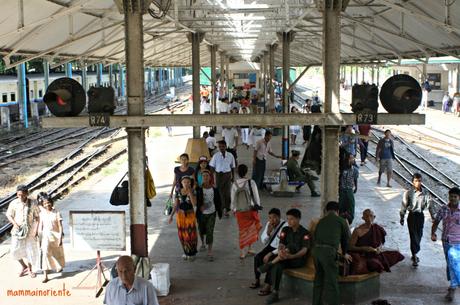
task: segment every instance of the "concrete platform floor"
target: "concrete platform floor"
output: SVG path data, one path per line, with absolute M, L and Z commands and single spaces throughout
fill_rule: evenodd
M 160 304 L 189 305 L 246 304 L 251 305 L 264 304 L 264 298 L 257 296 L 256 291 L 247 288 L 253 279 L 253 266 L 252 257 L 242 261 L 238 258 L 239 252 L 237 240 L 238 232 L 235 218 L 218 220 L 216 224 L 215 237 L 215 262 L 207 262 L 201 252 L 195 262 L 186 262 L 181 259 L 182 251 L 179 243 L 175 224 L 167 225 L 167 217 L 163 215 L 164 204 L 170 191 L 173 174 L 174 160 L 184 150 L 187 138 L 191 136 L 191 128 L 174 127 L 173 131 L 174 137 L 168 137 L 165 128 L 151 128 L 147 146 L 150 167 L 157 187 L 157 197 L 152 201 L 153 205 L 148 211 L 150 256 L 153 262 L 170 263 L 172 287 L 169 296 L 160 298 Z M 74 289 L 95 262 L 95 253 L 72 249 L 69 238 L 68 210 L 124 210 L 129 213 L 127 207 L 112 207 L 108 202 L 112 190 L 115 184 L 127 169 L 126 157 L 104 171 L 97 177 L 81 185 L 67 197 L 56 204 L 64 217 L 65 237 L 64 244 L 67 264 L 63 274 L 52 274 L 50 282 L 42 285 L 40 275 L 34 280 L 28 277 L 18 278 L 19 265 L 11 259 L 8 253 L 8 243 L 0 244 L 0 304 L 66 304 L 102 304 L 103 296 L 97 299 L 93 295 L 93 291 Z M 385 227 L 388 233 L 386 247 L 399 249 L 407 258 L 393 268 L 391 273 L 381 275 L 381 298 L 389 300 L 391 304 L 406 305 L 426 305 L 443 304 L 443 296 L 448 284 L 445 278 L 445 264 L 440 242 L 432 243 L 429 239 L 430 219 L 426 219 L 425 234 L 420 255 L 421 260 L 419 269 L 412 269 L 409 258 L 409 239 L 406 227 L 400 227 L 398 212 L 403 189 L 394 183 L 392 188 L 376 187 L 376 168 L 369 163 L 361 169 L 356 210 L 356 224 L 361 223 L 360 214 L 366 208 L 372 208 L 377 214 L 377 222 Z M 261 215 L 264 223 L 269 209 L 276 206 L 282 209 L 283 215 L 289 208 L 296 207 L 303 212 L 302 225 L 307 226 L 311 219 L 319 216 L 319 199 L 310 197 L 309 190 L 303 188 L 302 193 L 292 198 L 274 198 L 264 191 L 261 195 L 264 210 Z M 60 289 L 64 286 L 71 291 L 71 297 L 6 297 L 7 289 Z M 297 304 L 310 304 L 310 301 L 281 293 L 280 305 Z M 102 256 L 107 266 L 113 264 L 117 256 L 127 252 L 111 252 L 103 251 Z M 238 147 L 239 163 L 250 164 L 250 151 L 243 147 Z M 279 166 L 280 160 L 269 158 L 268 171 Z M 273 148 L 279 152 L 281 147 L 280 137 L 273 137 Z M 94 283 L 94 274 L 86 284 Z M 296 149 L 304 149 L 299 145 Z M 453 304 L 460 304 L 459 300 Z M 129 250 L 129 238 L 127 244 Z

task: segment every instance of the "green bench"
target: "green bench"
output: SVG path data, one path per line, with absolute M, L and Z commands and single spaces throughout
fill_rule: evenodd
M 340 298 L 341 304 L 355 304 L 379 298 L 380 292 L 380 274 L 375 272 L 367 274 L 344 276 L 339 276 Z M 281 285 L 281 291 L 297 297 L 303 297 L 309 300 L 313 300 L 313 285 L 315 274 L 313 259 L 309 256 L 307 263 L 304 267 L 293 269 L 285 269 Z

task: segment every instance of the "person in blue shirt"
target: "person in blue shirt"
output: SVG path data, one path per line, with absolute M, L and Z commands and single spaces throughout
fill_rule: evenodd
M 353 133 L 353 126 L 351 125 L 347 125 L 344 133 L 340 138 L 340 146 L 344 148 L 347 152 L 355 157 L 356 157 L 358 143 L 358 139 L 357 135 Z
M 387 187 L 391 187 L 390 182 L 392 177 L 393 167 L 393 160 L 395 159 L 394 148 L 394 144 L 391 138 L 391 131 L 386 129 L 385 136 L 381 139 L 380 139 L 377 145 L 376 154 L 376 159 L 380 166 L 379 168 L 379 172 L 377 184 L 380 185 L 381 180 L 381 176 L 385 171 L 387 174 Z

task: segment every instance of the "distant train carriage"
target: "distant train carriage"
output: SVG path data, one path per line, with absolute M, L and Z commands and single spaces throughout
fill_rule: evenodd
M 19 98 L 18 93 L 17 77 L 13 75 L 0 75 L 0 107 L 8 107 L 10 110 L 10 122 L 18 122 L 20 118 L 19 106 L 18 102 Z M 26 80 L 26 84 L 28 111 L 28 117 L 31 117 L 31 108 L 30 103 L 37 103 L 39 115 L 43 115 L 45 113 L 46 109 L 42 99 L 46 92 L 43 74 L 28 74 Z M 96 86 L 97 80 L 97 76 L 95 72 L 88 72 L 87 77 L 88 88 L 92 86 Z M 50 73 L 49 78 L 50 83 L 54 80 L 65 76 L 65 73 Z M 102 86 L 109 86 L 109 76 L 106 72 L 102 77 Z M 74 73 L 72 78 L 81 83 L 81 75 L 76 74 Z

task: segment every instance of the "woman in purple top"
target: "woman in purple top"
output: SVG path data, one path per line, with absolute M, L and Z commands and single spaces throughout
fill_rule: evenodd
M 185 153 L 181 155 L 180 156 L 180 161 L 181 165 L 174 168 L 174 178 L 171 191 L 170 194 L 170 198 L 172 198 L 175 189 L 176 193 L 179 191 L 181 178 L 185 176 L 189 176 L 193 178 L 195 171 L 193 168 L 189 166 L 189 155 Z

